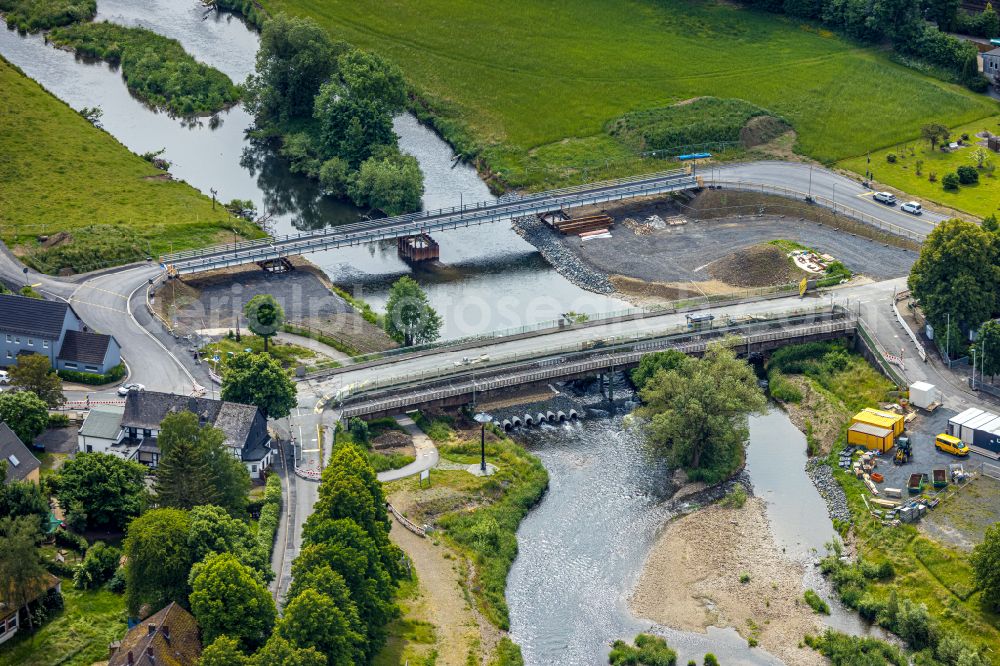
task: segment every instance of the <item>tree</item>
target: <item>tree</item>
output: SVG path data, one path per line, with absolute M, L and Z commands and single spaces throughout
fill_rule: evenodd
M 245 304 L 244 311 L 248 326 L 251 331 L 264 339 L 264 352 L 268 353 L 268 339 L 280 330 L 285 318 L 284 311 L 273 296 L 269 294 L 258 294 Z
M 978 360 L 981 364 L 982 374 L 993 376 L 1000 374 L 1000 323 L 995 320 L 989 320 L 982 325 L 979 330 L 976 345 L 979 356 Z
M 97 541 L 88 548 L 83 561 L 76 568 L 73 579 L 75 587 L 79 589 L 94 589 L 110 579 L 118 569 L 121 556 L 121 552 L 117 547 L 107 546 L 103 541 Z
M 0 579 L 6 587 L 4 595 L 5 601 L 10 602 L 16 610 L 30 603 L 39 580 L 47 573 L 41 562 L 37 545 L 40 538 L 38 522 L 30 517 L 0 518 Z M 27 612 L 29 627 L 33 627 L 32 613 Z
M 980 146 L 975 149 L 970 156 L 970 158 L 975 164 L 978 169 L 982 169 L 990 163 L 990 154 L 987 150 Z
M 347 197 L 352 177 L 350 166 L 344 158 L 340 157 L 332 157 L 324 162 L 320 168 L 319 179 L 322 187 L 326 193 L 336 197 Z
M 66 462 L 60 469 L 56 479 L 57 495 L 62 507 L 73 507 L 78 504 L 86 516 L 87 525 L 94 527 L 121 529 L 133 518 L 140 514 L 146 499 L 145 479 L 146 468 L 140 464 L 109 454 L 95 452 L 80 454 Z
M 252 666 L 327 666 L 328 662 L 326 657 L 314 648 L 301 648 L 294 645 L 277 633 L 274 633 L 263 648 L 255 654 L 251 661 Z
M 350 193 L 353 200 L 360 205 L 366 205 L 382 211 L 391 216 L 420 210 L 424 190 L 423 183 L 423 175 L 416 160 L 413 156 L 396 153 L 385 157 L 372 156 L 362 163 L 356 178 L 350 186 Z
M 441 319 L 435 310 L 430 306 L 426 295 L 416 282 L 408 276 L 403 276 L 392 285 L 386 305 L 386 315 L 384 321 L 384 328 L 389 336 L 404 346 L 409 346 L 431 342 L 439 337 Z
M 210 642 L 223 635 L 237 640 L 242 647 L 252 651 L 264 644 L 273 627 L 276 615 L 275 605 L 270 593 L 252 569 L 246 566 L 232 553 L 210 554 L 197 568 L 197 575 L 193 571 L 192 591 L 189 597 L 192 613 L 196 619 L 206 641 Z
M 321 565 L 302 573 L 299 578 L 294 579 L 288 591 L 286 603 L 293 599 L 306 589 L 311 589 L 332 599 L 337 607 L 343 611 L 349 627 L 360 637 L 364 636 L 367 630 L 360 617 L 350 591 L 343 577 L 328 565 Z M 364 642 L 357 647 L 364 649 Z
M 24 444 L 30 446 L 39 435 L 48 427 L 48 409 L 45 403 L 34 393 L 25 391 L 0 393 L 0 422 L 5 422 Z
M 29 354 L 18 357 L 17 364 L 10 368 L 10 383 L 13 388 L 24 391 L 30 391 L 40 398 L 50 407 L 56 407 L 61 405 L 66 401 L 62 391 L 62 381 L 51 367 L 49 359 L 41 354 Z
M 960 4 L 960 0 L 924 0 L 925 14 L 927 19 L 935 22 L 941 31 L 951 31 L 954 27 L 958 11 Z
M 406 87 L 402 72 L 397 66 L 387 61 L 377 54 L 353 49 L 341 54 L 337 62 L 340 76 L 352 98 L 379 101 L 391 114 L 402 111 L 406 103 Z
M 364 663 L 364 658 L 358 647 L 363 638 L 351 630 L 347 619 L 344 613 L 331 598 L 312 589 L 306 589 L 286 605 L 283 616 L 277 627 L 277 634 L 299 648 L 313 648 L 325 656 L 329 664 L 347 664 Z
M 921 131 L 921 136 L 929 142 L 931 150 L 934 150 L 939 142 L 947 141 L 950 136 L 950 131 L 946 126 L 936 123 L 930 123 L 922 126 Z
M 992 214 L 982 220 L 981 226 L 984 230 L 994 234 L 1000 231 L 1000 221 L 998 221 L 996 214 Z
M 932 325 L 936 335 L 944 335 L 949 322 L 953 331 L 964 331 L 988 319 L 996 308 L 1000 283 L 1000 270 L 996 263 L 997 248 L 992 235 L 974 223 L 953 219 L 941 223 L 931 231 L 921 249 L 921 254 L 911 269 L 908 283 L 913 295 L 919 302 L 927 319 Z
M 334 43 L 325 30 L 310 19 L 289 17 L 284 14 L 277 14 L 266 21 L 262 29 L 260 47 L 257 53 L 255 73 L 247 79 L 247 108 L 261 122 L 287 122 L 294 119 L 308 117 L 312 112 L 314 99 L 321 84 L 336 71 L 336 57 L 347 49 L 347 45 Z
M 956 171 L 960 184 L 967 185 L 979 183 L 979 174 L 976 168 L 969 166 L 963 166 L 965 165 L 957 167 Z
M 161 424 L 159 443 L 161 454 L 155 485 L 156 496 L 159 505 L 187 509 L 206 504 L 215 504 L 224 508 L 233 516 L 241 516 L 245 510 L 250 483 L 249 475 L 241 461 L 235 458 L 225 444 L 225 434 L 210 425 L 201 426 L 193 413 L 184 411 L 168 415 Z
M 641 390 L 652 377 L 660 371 L 676 369 L 687 357 L 680 351 L 671 349 L 663 352 L 653 352 L 642 357 L 638 366 L 631 371 L 630 377 L 637 390 Z
M 226 365 L 223 377 L 221 396 L 223 400 L 258 406 L 267 418 L 282 418 L 288 416 L 291 410 L 296 404 L 296 385 L 288 376 L 277 361 L 266 355 L 243 352 L 235 355 Z
M 269 568 L 267 562 L 261 562 L 255 548 L 255 535 L 246 522 L 232 517 L 223 508 L 216 506 L 207 505 L 194 507 L 189 513 L 189 546 L 193 561 L 199 562 L 211 554 L 231 553 L 235 555 L 239 561 L 252 566 L 260 573 L 264 573 L 263 568 Z
M 217 638 L 205 647 L 198 661 L 198 666 L 248 666 L 250 660 L 246 654 L 240 649 L 238 641 L 223 634 Z
M 48 503 L 39 485 L 30 481 L 13 481 L 5 483 L 8 461 L 0 459 L 0 518 L 14 518 L 26 516 L 32 516 L 37 520 L 40 529 L 49 511 Z
M 322 86 L 316 98 L 313 113 L 319 127 L 319 151 L 325 157 L 341 157 L 354 169 L 384 145 L 396 151 L 397 139 L 392 127 L 392 116 L 388 107 L 376 99 L 353 96 L 347 88 L 334 80 Z
M 673 465 L 687 469 L 690 477 L 713 483 L 728 477 L 742 462 L 745 444 L 748 437 L 747 416 L 765 409 L 766 401 L 750 365 L 737 358 L 732 348 L 725 343 L 715 343 L 710 345 L 702 359 L 688 358 L 675 369 L 657 373 L 640 392 L 644 405 L 638 412 L 647 420 L 645 428 L 649 441 L 655 446 L 669 449 Z
M 995 523 L 986 529 L 983 541 L 974 547 L 971 559 L 976 586 L 982 591 L 982 602 L 994 611 L 1000 609 L 1000 523 Z
M 959 191 L 961 182 L 960 176 L 956 173 L 952 172 L 944 175 L 941 180 L 943 188 L 947 191 Z
M 126 604 L 130 616 L 137 617 L 141 607 L 147 603 L 154 611 L 173 601 L 186 605 L 189 591 L 188 578 L 193 562 L 189 545 L 190 520 L 187 512 L 172 508 L 162 508 L 149 511 L 130 523 L 124 545 L 124 550 L 127 560 L 125 572 L 126 584 Z

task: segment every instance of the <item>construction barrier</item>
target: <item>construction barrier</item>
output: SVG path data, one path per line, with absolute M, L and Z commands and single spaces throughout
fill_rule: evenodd
M 302 468 L 295 466 L 294 471 L 295 475 L 301 478 L 312 481 L 321 481 L 321 472 L 317 469 L 310 469 Z

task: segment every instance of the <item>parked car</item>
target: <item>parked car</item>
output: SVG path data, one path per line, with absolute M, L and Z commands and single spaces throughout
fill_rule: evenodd
M 10 380 L 8 371 L 0 370 L 0 384 L 8 384 Z
M 922 205 L 919 203 L 914 201 L 910 201 L 901 205 L 900 209 L 904 212 L 910 213 L 914 215 L 922 215 Z
M 883 203 L 887 205 L 892 206 L 896 204 L 896 197 L 892 193 L 886 192 L 876 192 L 873 196 L 874 200 Z
M 136 391 L 140 392 L 145 390 L 144 385 L 137 383 L 125 383 L 118 388 L 117 392 L 119 396 L 127 396 L 130 391 Z
M 935 439 L 935 448 L 940 451 L 963 457 L 969 455 L 969 447 L 959 438 L 941 432 Z

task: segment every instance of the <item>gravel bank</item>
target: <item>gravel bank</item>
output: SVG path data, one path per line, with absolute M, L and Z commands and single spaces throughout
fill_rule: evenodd
M 537 248 L 542 256 L 564 277 L 578 287 L 600 294 L 609 294 L 615 291 L 606 274 L 594 269 L 582 261 L 578 255 L 568 248 L 560 239 L 558 234 L 535 216 L 514 219 L 512 226 L 515 232 Z
M 715 505 L 678 519 L 667 526 L 650 553 L 630 602 L 630 607 L 636 615 L 670 627 L 690 631 L 704 631 L 710 626 L 734 627 L 744 637 L 757 639 L 761 647 L 788 663 L 807 666 L 826 663 L 819 654 L 799 645 L 804 634 L 821 632 L 822 624 L 802 598 L 803 566 L 785 558 L 775 543 L 766 517 L 763 499 L 750 498 L 742 509 L 730 509 Z M 749 576 L 749 581 L 740 582 L 743 573 Z
M 806 472 L 827 504 L 829 516 L 833 519 L 850 521 L 851 517 L 847 504 L 847 498 L 842 488 L 833 476 L 831 467 L 824 463 L 824 458 L 812 458 L 807 462 Z

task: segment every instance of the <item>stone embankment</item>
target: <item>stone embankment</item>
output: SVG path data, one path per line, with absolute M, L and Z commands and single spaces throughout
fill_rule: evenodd
M 537 248 L 545 260 L 556 269 L 558 273 L 575 285 L 583 289 L 600 294 L 609 294 L 615 291 L 607 275 L 589 266 L 563 244 L 551 228 L 535 216 L 514 219 L 512 226 L 516 233 Z
M 806 465 L 807 473 L 828 506 L 828 513 L 831 518 L 847 521 L 851 518 L 845 493 L 833 476 L 831 467 L 823 462 L 823 458 L 810 458 Z

